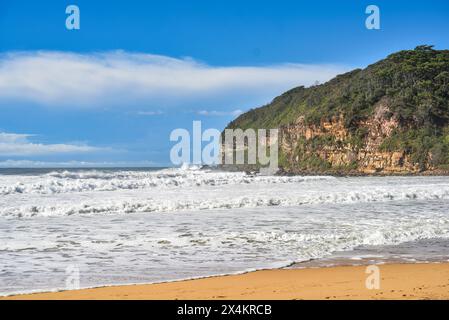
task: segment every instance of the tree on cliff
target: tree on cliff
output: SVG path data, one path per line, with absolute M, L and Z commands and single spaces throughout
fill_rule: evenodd
M 308 125 L 318 126 L 323 122 L 342 116 L 346 127 L 351 134 L 351 139 L 363 147 L 368 133 L 361 129 L 363 122 L 373 117 L 377 105 L 382 101 L 388 107 L 388 111 L 384 116 L 386 120 L 395 119 L 399 125 L 390 136 L 385 139 L 379 149 L 388 152 L 403 151 L 423 170 L 431 166 L 449 169 L 449 50 L 435 50 L 431 45 L 421 45 L 412 50 L 405 50 L 390 55 L 385 59 L 373 64 L 362 70 L 358 69 L 338 76 L 326 83 L 306 88 L 301 86 L 290 90 L 275 99 L 268 105 L 244 113 L 229 124 L 227 128 L 281 128 L 296 122 L 300 118 Z M 310 151 L 314 151 L 310 146 L 311 141 L 304 141 L 304 147 Z M 322 147 L 336 142 L 322 141 Z

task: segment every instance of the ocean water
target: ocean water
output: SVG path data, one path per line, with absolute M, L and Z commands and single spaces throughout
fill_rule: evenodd
M 0 170 L 0 296 L 15 293 L 66 289 L 69 277 L 77 270 L 81 288 L 117 284 L 157 282 L 243 272 L 251 270 L 289 266 L 295 267 L 385 262 L 448 261 L 449 254 L 449 177 L 364 177 L 294 176 L 290 177 L 250 175 L 238 172 L 223 172 L 184 167 L 177 169 L 155 169 Z

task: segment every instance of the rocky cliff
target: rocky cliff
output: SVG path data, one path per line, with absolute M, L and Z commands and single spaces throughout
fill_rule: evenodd
M 360 121 L 357 125 L 365 134 L 361 144 L 350 130 L 346 128 L 343 116 L 321 121 L 319 125 L 307 125 L 303 117 L 299 117 L 295 123 L 281 127 L 280 134 L 280 149 L 285 158 L 282 164 L 285 171 L 305 171 L 309 170 L 343 172 L 347 171 L 369 173 L 414 173 L 422 171 L 422 167 L 412 161 L 410 157 L 404 150 L 392 151 L 385 151 L 381 149 L 382 144 L 399 126 L 399 121 L 385 117 L 389 110 L 385 104 L 379 104 L 374 115 L 365 121 Z M 425 170 L 435 170 L 428 162 Z M 310 159 L 309 163 L 304 163 L 304 159 Z M 314 162 L 313 156 L 317 157 Z
M 283 172 L 302 173 L 375 173 L 385 174 L 429 172 L 430 173 L 447 173 L 449 168 L 449 50 L 435 50 L 429 46 L 421 46 L 413 50 L 402 51 L 391 55 L 385 59 L 370 66 L 363 70 L 358 69 L 335 78 L 324 84 L 308 88 L 300 87 L 291 90 L 276 98 L 268 105 L 245 113 L 229 124 L 227 128 L 255 128 L 280 128 L 280 165 Z

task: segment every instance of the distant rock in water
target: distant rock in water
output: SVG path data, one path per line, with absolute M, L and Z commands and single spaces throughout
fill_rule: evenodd
M 246 112 L 230 123 L 227 128 L 238 129 L 280 128 L 279 165 L 284 173 L 378 173 L 382 174 L 401 173 L 449 173 L 449 50 L 434 50 L 432 46 L 419 46 L 414 50 L 400 51 L 362 70 L 358 69 L 338 76 L 324 84 L 310 87 L 298 87 L 288 91 L 276 98 L 268 105 Z

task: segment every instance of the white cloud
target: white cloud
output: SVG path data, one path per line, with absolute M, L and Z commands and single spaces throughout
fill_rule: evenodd
M 94 107 L 105 106 L 110 107 L 138 105 L 144 103 L 158 109 L 161 104 L 168 107 L 181 106 L 191 103 L 203 108 L 214 102 L 217 107 L 224 108 L 237 104 L 243 107 L 251 107 L 270 99 L 286 90 L 299 85 L 311 85 L 317 81 L 323 82 L 349 69 L 344 67 L 332 65 L 283 64 L 267 66 L 230 66 L 222 67 L 203 64 L 189 58 L 179 59 L 151 54 L 129 53 L 121 51 L 103 53 L 83 54 L 60 52 L 37 51 L 33 52 L 6 53 L 0 56 L 0 105 L 20 101 L 25 101 L 52 107 Z
M 164 113 L 161 111 L 139 111 L 138 110 L 137 115 L 148 116 L 161 115 Z
M 27 141 L 28 137 L 34 136 L 29 134 L 24 134 L 8 133 L 0 132 L 0 143 L 8 144 L 9 142 L 10 144 L 17 143 L 22 143 Z
M 237 116 L 243 113 L 243 111 L 239 109 L 236 110 L 228 112 L 226 111 L 206 110 L 202 110 L 197 112 L 198 115 L 209 116 Z
M 150 161 L 124 162 L 98 162 L 76 161 L 67 161 L 63 162 L 47 161 L 20 160 L 6 160 L 4 161 L 0 161 L 0 168 L 98 168 L 133 167 L 158 167 L 158 164 Z
M 47 155 L 63 154 L 84 153 L 103 151 L 108 150 L 103 148 L 98 148 L 86 145 L 64 144 L 43 144 L 31 142 L 27 139 L 33 135 L 0 132 L 0 156 L 24 156 Z

